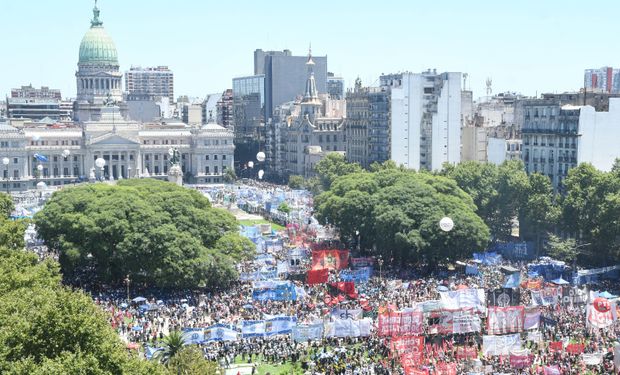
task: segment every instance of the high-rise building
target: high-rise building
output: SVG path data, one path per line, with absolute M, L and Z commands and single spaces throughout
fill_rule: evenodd
M 220 99 L 217 103 L 216 107 L 217 111 L 216 116 L 217 123 L 227 129 L 234 129 L 233 101 L 233 93 L 232 89 L 226 89 L 223 93 Z
M 449 72 L 440 74 L 429 70 L 423 73 L 402 73 L 401 77 L 392 75 L 381 78 L 381 83 L 391 87 L 391 160 L 407 168 L 416 169 L 439 170 L 445 162 L 452 164 L 460 162 L 461 122 L 461 73 Z
M 132 66 L 129 71 L 125 71 L 125 89 L 131 94 L 140 94 L 147 95 L 151 101 L 163 97 L 168 97 L 172 103 L 174 100 L 174 79 L 173 72 L 166 66 L 148 67 L 144 68 Z
M 367 168 L 374 162 L 382 163 L 390 158 L 390 137 L 390 93 L 388 89 L 377 87 L 362 87 L 360 79 L 357 79 L 353 90 L 349 90 L 346 95 L 346 110 L 347 116 L 345 129 L 347 145 L 347 161 L 359 163 L 362 167 Z
M 34 88 L 31 84 L 27 86 L 21 86 L 21 88 L 15 88 L 11 90 L 11 98 L 19 98 L 48 99 L 52 99 L 61 100 L 61 94 L 60 90 L 56 89 L 50 89 L 49 87 L 43 86 L 40 89 Z
M 602 67 L 598 69 L 586 69 L 584 73 L 584 83 L 586 90 L 597 92 L 614 93 L 620 93 L 620 69 L 615 69 L 612 67 Z
M 265 78 L 264 85 L 265 91 L 264 98 L 265 114 L 264 118 L 267 123 L 273 116 L 273 111 L 276 106 L 286 102 L 291 101 L 304 94 L 302 90 L 306 82 L 307 77 L 306 66 L 307 56 L 293 56 L 289 50 L 287 54 L 264 54 L 264 72 Z M 314 74 L 318 92 L 327 93 L 327 56 L 313 56 L 313 60 L 315 64 Z M 257 57 L 260 58 L 261 54 Z
M 328 72 L 327 81 L 327 92 L 331 99 L 344 99 L 345 95 L 345 83 L 343 77 L 336 77 L 333 72 Z
M 264 75 L 255 75 L 253 76 L 233 78 L 233 108 L 235 128 L 235 135 L 237 144 L 252 142 L 264 137 L 264 135 L 259 133 L 261 126 L 264 121 L 263 117 L 264 113 Z
M 114 43 L 103 27 L 103 23 L 99 18 L 100 12 L 96 5 L 93 10 L 93 17 L 90 28 L 84 36 L 80 44 L 79 51 L 78 71 L 76 72 L 77 94 L 74 115 L 79 122 L 95 120 L 99 119 L 101 115 L 101 108 L 114 102 L 118 103 L 124 117 L 127 109 L 123 102 L 122 89 L 122 74 L 119 70 L 117 51 Z
M 290 50 L 286 49 L 282 51 L 264 51 L 261 49 L 256 49 L 254 52 L 254 75 L 265 75 L 265 56 L 292 56 L 292 52 Z

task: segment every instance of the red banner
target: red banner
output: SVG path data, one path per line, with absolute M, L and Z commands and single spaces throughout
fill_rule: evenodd
M 312 269 L 314 270 L 326 268 L 329 269 L 343 269 L 348 267 L 349 250 L 316 250 L 312 252 Z
M 422 351 L 417 353 L 406 353 L 402 355 L 400 359 L 401 361 L 401 365 L 406 375 L 407 374 L 414 374 L 417 367 L 421 364 L 422 360 Z
M 464 360 L 473 359 L 477 358 L 478 354 L 477 347 L 459 346 L 456 350 L 456 358 L 460 360 Z
M 424 317 L 422 312 L 410 311 L 412 312 L 391 311 L 387 311 L 378 315 L 378 336 L 390 336 L 415 335 L 423 333 L 423 325 Z
M 362 257 L 360 258 L 352 258 L 350 259 L 352 267 L 365 267 L 372 266 L 374 263 L 374 258 L 370 257 Z
M 576 344 L 572 343 L 574 344 L 568 344 L 565 351 L 571 354 L 578 355 L 584 352 L 584 344 Z
M 327 269 L 320 269 L 318 270 L 308 270 L 307 277 L 307 284 L 311 285 L 315 284 L 326 283 L 328 280 L 329 274 L 329 270 Z
M 435 374 L 438 375 L 457 375 L 457 367 L 456 363 L 440 363 L 442 362 L 435 364 Z
M 532 355 L 515 355 L 511 354 L 510 357 L 510 366 L 516 369 L 521 369 L 530 367 L 533 362 L 534 356 Z
M 550 342 L 549 346 L 549 350 L 554 351 L 562 351 L 563 349 L 563 343 L 560 341 L 556 341 L 558 342 Z

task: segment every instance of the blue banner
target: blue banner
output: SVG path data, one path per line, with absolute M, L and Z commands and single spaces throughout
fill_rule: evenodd
M 505 278 L 504 288 L 518 288 L 520 285 L 520 276 L 521 276 L 519 272 L 517 272 L 510 275 Z
M 249 281 L 270 280 L 277 279 L 277 269 L 269 269 L 267 270 L 262 270 L 240 274 L 240 281 Z
M 295 285 L 289 281 L 267 281 L 254 284 L 253 299 L 261 301 L 271 300 L 282 301 L 293 301 L 297 299 L 297 295 Z
M 487 253 L 474 253 L 473 255 L 474 259 L 480 261 L 482 264 L 487 265 L 496 265 L 500 263 L 501 263 L 502 259 L 501 255 L 494 252 L 489 252 Z
M 187 329 L 183 329 L 182 337 L 185 345 L 194 344 L 199 344 L 203 342 L 204 340 L 204 333 L 202 328 L 185 328 Z
M 209 327 L 204 330 L 204 342 L 217 341 L 236 341 L 238 337 L 238 333 L 233 325 L 223 324 L 216 324 Z
M 283 317 L 276 317 L 265 321 L 265 336 L 271 336 L 281 334 L 287 334 L 291 333 L 292 329 L 296 324 L 297 318 L 292 316 L 287 316 Z
M 372 267 L 364 267 L 359 269 L 353 270 L 344 270 L 340 271 L 340 277 L 341 281 L 365 282 L 367 282 L 371 276 L 372 272 Z

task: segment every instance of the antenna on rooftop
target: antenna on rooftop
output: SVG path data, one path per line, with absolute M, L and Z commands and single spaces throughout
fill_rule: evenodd
M 492 92 L 492 80 L 489 76 L 486 80 L 486 92 L 487 96 L 490 96 Z
M 466 84 L 468 76 L 468 73 L 463 73 L 463 88 L 461 89 L 466 90 Z

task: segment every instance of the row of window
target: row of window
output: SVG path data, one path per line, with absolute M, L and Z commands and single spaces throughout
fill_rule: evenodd
M 210 146 L 211 144 L 216 145 L 220 145 L 220 140 L 216 139 L 212 141 L 210 140 L 204 140 L 204 145 L 206 146 Z M 228 140 L 224 139 L 225 140 L 221 140 L 221 144 L 223 145 L 227 145 L 228 144 Z
M 58 140 L 54 141 L 31 141 L 30 144 L 32 146 L 67 146 L 69 145 L 76 146 L 80 145 L 80 141 L 78 140 Z M 5 142 L 0 142 L 0 147 L 6 147 L 2 145 Z
M 227 155 L 223 154 L 221 158 L 221 160 L 227 160 Z M 218 156 L 217 154 L 213 154 L 215 155 L 211 155 L 213 156 L 213 160 L 218 160 Z M 205 160 L 210 160 L 210 155 L 205 155 Z
M 176 139 L 168 140 L 162 140 L 161 142 L 158 140 L 150 140 L 146 139 L 142 141 L 144 145 L 168 145 L 185 144 L 184 140 L 174 140 Z

